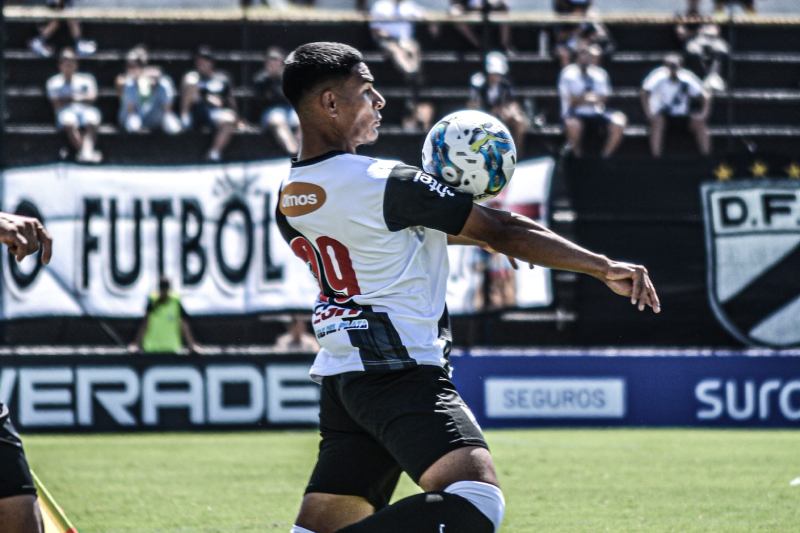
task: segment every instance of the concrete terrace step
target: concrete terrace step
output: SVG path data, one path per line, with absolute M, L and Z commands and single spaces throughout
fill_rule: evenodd
M 772 88 L 795 89 L 800 85 L 800 54 L 786 53 L 767 61 L 768 53 L 742 53 L 733 55 L 733 76 L 731 83 L 734 88 Z M 481 56 L 475 52 L 436 51 L 423 54 L 422 72 L 427 86 L 465 86 L 473 73 L 481 70 Z M 613 84 L 617 86 L 639 85 L 649 72 L 659 65 L 666 51 L 616 53 L 605 62 Z M 7 79 L 10 85 L 43 83 L 56 70 L 54 59 L 41 58 L 26 49 L 12 48 L 6 51 Z M 535 85 L 555 86 L 561 68 L 551 57 L 532 53 L 521 52 L 510 58 L 510 75 L 517 85 Z M 220 50 L 216 52 L 218 68 L 229 73 L 236 85 L 247 84 L 261 67 L 263 51 L 259 48 L 251 50 Z M 102 49 L 96 55 L 82 59 L 81 68 L 94 74 L 100 85 L 112 85 L 116 75 L 123 70 L 126 49 Z M 187 50 L 153 48 L 150 53 L 152 63 L 160 66 L 177 82 L 184 73 L 193 68 L 192 52 Z M 365 52 L 365 58 L 380 85 L 403 84 L 403 77 L 378 51 L 370 50 Z
M 711 124 L 726 124 L 731 120 L 740 123 L 765 123 L 773 125 L 791 125 L 800 122 L 800 90 L 736 90 L 715 95 L 710 120 Z M 47 123 L 53 121 L 52 109 L 46 98 L 44 86 L 10 86 L 7 91 L 7 120 L 10 125 L 24 123 Z M 547 122 L 560 122 L 560 101 L 555 88 L 541 87 L 518 87 L 516 93 L 530 113 Z M 469 96 L 469 88 L 427 87 L 420 90 L 420 97 L 434 105 L 436 115 L 440 116 L 464 107 Z M 609 102 L 609 107 L 625 112 L 631 122 L 646 122 L 641 107 L 638 87 L 621 87 L 615 91 Z M 389 86 L 379 88 L 388 102 L 382 113 L 386 123 L 400 123 L 405 113 L 405 101 L 414 94 L 410 88 L 399 86 Z M 257 124 L 260 117 L 261 105 L 252 88 L 239 86 L 234 92 L 243 118 Z M 96 105 L 100 109 L 105 122 L 116 122 L 119 102 L 115 89 L 101 87 Z

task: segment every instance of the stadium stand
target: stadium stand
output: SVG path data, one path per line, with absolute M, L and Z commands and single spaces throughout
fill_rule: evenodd
M 363 152 L 418 162 L 423 131 L 406 131 L 400 126 L 411 91 L 371 38 L 367 19 L 361 13 L 253 10 L 248 12 L 86 11 L 79 15 L 86 32 L 104 45 L 96 54 L 83 60 L 82 67 L 96 76 L 100 88 L 97 104 L 107 121 L 101 126 L 98 144 L 109 164 L 173 164 L 201 162 L 211 138 L 208 134 L 192 132 L 175 135 L 128 135 L 114 124 L 119 101 L 114 90 L 114 77 L 123 70 L 126 51 L 137 42 L 148 46 L 151 60 L 177 81 L 192 65 L 192 52 L 200 37 L 214 49 L 218 67 L 231 75 L 241 115 L 251 124 L 258 124 L 259 104 L 250 81 L 262 65 L 264 49 L 277 44 L 287 50 L 309 40 L 343 40 L 362 49 L 387 101 L 381 140 Z M 797 112 L 800 94 L 800 18 L 743 18 L 721 26 L 732 51 L 725 73 L 729 89 L 716 95 L 709 123 L 715 157 L 753 151 L 800 155 L 800 125 Z M 608 16 L 601 18 L 615 41 L 615 52 L 604 62 L 614 81 L 614 92 L 608 106 L 623 111 L 629 118 L 624 141 L 611 166 L 593 170 L 623 186 L 638 184 L 645 177 L 677 184 L 670 196 L 696 199 L 699 179 L 711 177 L 715 160 L 698 159 L 692 139 L 669 139 L 666 158 L 657 166 L 650 160 L 647 133 L 639 96 L 642 79 L 671 51 L 679 51 L 671 16 L 639 17 Z M 5 84 L 7 117 L 3 149 L 6 166 L 51 163 L 67 156 L 65 139 L 52 127 L 52 112 L 46 100 L 44 82 L 54 68 L 53 60 L 41 58 L 27 49 L 27 43 L 46 12 L 18 8 L 6 10 Z M 513 18 L 493 14 L 493 20 L 511 24 L 516 52 L 510 59 L 516 92 L 529 114 L 537 117 L 526 135 L 526 155 L 557 155 L 563 142 L 556 82 L 560 68 L 547 45 L 550 31 L 559 21 L 550 15 L 514 13 Z M 630 334 L 621 341 L 618 330 L 626 325 L 608 324 L 609 308 L 594 306 L 592 280 L 576 283 L 575 275 L 561 274 L 555 277 L 558 305 L 552 310 L 524 314 L 519 320 L 506 320 L 492 328 L 491 338 L 524 343 L 536 334 L 536 343 L 569 342 L 675 343 L 675 339 Z M 482 69 L 482 58 L 458 33 L 449 17 L 430 15 L 429 19 L 443 23 L 438 38 L 418 30 L 426 79 L 419 98 L 433 102 L 438 117 L 466 105 L 470 75 Z M 675 215 L 693 239 L 689 272 L 700 286 L 688 288 L 687 315 L 673 318 L 687 328 L 686 342 L 727 345 L 736 343 L 719 328 L 705 306 L 702 267 L 699 213 L 690 209 Z M 603 188 L 600 180 L 585 188 L 579 179 L 593 168 L 591 159 L 582 164 L 562 165 L 558 175 L 566 178 L 555 185 L 556 227 L 596 245 L 598 229 L 586 224 L 570 225 L 576 215 L 590 222 L 598 209 L 581 209 L 581 202 Z M 270 321 L 256 331 L 236 318 L 204 318 L 205 343 L 269 344 L 281 327 Z M 230 161 L 284 156 L 281 147 L 254 127 L 237 132 L 225 156 Z M 62 342 L 108 343 L 108 336 L 95 318 L 60 324 L 52 332 Z M 455 322 L 456 336 L 468 345 L 490 341 L 472 317 Z M 21 343 L 36 342 L 35 325 L 19 321 L 8 326 L 7 339 Z M 132 334 L 134 325 L 126 321 L 105 321 L 119 331 Z M 664 275 L 679 282 L 680 271 Z M 575 317 L 592 317 L 574 327 Z M 464 20 L 478 25 L 477 15 Z M 637 161 L 635 172 L 626 162 Z
M 289 32 L 289 20 L 128 20 L 88 17 L 83 24 L 105 45 L 99 53 L 84 60 L 84 67 L 97 77 L 100 88 L 98 103 L 104 117 L 117 117 L 117 101 L 113 87 L 114 77 L 123 70 L 125 51 L 133 44 L 142 42 L 150 48 L 152 61 L 161 64 L 174 80 L 191 68 L 192 52 L 199 34 L 216 50 L 219 66 L 233 77 L 237 98 L 248 121 L 258 124 L 256 97 L 249 83 L 269 45 L 279 44 L 287 48 L 312 39 L 340 39 L 346 35 L 349 42 L 364 51 L 387 99 L 382 141 L 370 150 L 384 155 L 415 159 L 419 132 L 405 133 L 400 126 L 404 104 L 411 91 L 373 43 L 365 20 L 341 14 L 342 21 L 308 20 L 294 21 Z M 726 29 L 734 32 L 735 49 L 732 58 L 729 91 L 716 95 L 710 126 L 717 150 L 744 137 L 779 150 L 791 150 L 797 142 L 791 137 L 800 132 L 792 111 L 800 100 L 800 57 L 796 25 L 775 20 L 764 23 L 745 21 Z M 53 69 L 53 60 L 38 57 L 25 47 L 39 18 L 19 13 L 7 19 L 6 80 L 8 110 L 6 164 L 15 165 L 54 161 L 63 142 L 52 126 L 51 112 L 45 101 L 43 82 Z M 658 64 L 665 52 L 677 50 L 671 17 L 626 22 L 609 20 L 607 25 L 618 47 L 606 65 L 614 80 L 615 92 L 608 106 L 622 110 L 630 119 L 621 153 L 632 155 L 647 154 L 645 122 L 638 99 L 638 89 L 644 76 Z M 514 17 L 515 42 L 520 50 L 510 62 L 518 95 L 547 120 L 543 125 L 528 132 L 528 146 L 543 152 L 559 147 L 561 133 L 556 88 L 558 65 L 545 50 L 539 50 L 539 33 L 551 25 L 544 19 L 524 21 L 520 15 Z M 427 80 L 420 96 L 435 103 L 438 115 L 463 107 L 468 96 L 467 83 L 471 74 L 482 68 L 479 53 L 470 52 L 452 27 L 445 26 L 437 39 L 419 31 Z M 197 161 L 207 142 L 191 135 L 170 139 L 130 138 L 108 123 L 101 128 L 100 142 L 111 163 Z M 247 159 L 280 154 L 278 146 L 265 145 L 263 137 L 252 132 L 238 133 L 228 158 Z M 156 153 L 147 149 L 148 143 L 168 143 L 171 147 Z

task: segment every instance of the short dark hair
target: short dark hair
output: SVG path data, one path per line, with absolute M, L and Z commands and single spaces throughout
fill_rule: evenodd
M 214 59 L 213 51 L 211 47 L 207 45 L 200 45 L 195 49 L 194 58 L 203 58 L 208 60 L 213 61 Z
M 314 42 L 302 45 L 292 51 L 286 59 L 282 85 L 284 94 L 293 106 L 297 108 L 303 96 L 322 83 L 338 78 L 344 78 L 350 75 L 353 67 L 359 63 L 363 62 L 363 56 L 358 50 L 346 44 L 333 42 Z

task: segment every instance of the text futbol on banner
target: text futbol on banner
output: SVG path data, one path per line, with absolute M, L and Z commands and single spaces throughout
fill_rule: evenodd
M 18 264 L 8 255 L 3 266 L 2 318 L 50 315 L 133 317 L 142 315 L 147 295 L 155 289 L 160 274 L 168 275 L 181 295 L 183 305 L 190 314 L 235 314 L 310 308 L 319 289 L 308 270 L 283 242 L 273 218 L 279 185 L 290 170 L 288 159 L 218 165 L 135 167 L 131 166 L 87 167 L 67 163 L 7 170 L 2 176 L 2 209 L 42 218 L 54 238 L 56 252 L 50 265 L 43 269 L 33 256 Z M 520 163 L 511 184 L 497 202 L 503 206 L 546 222 L 546 210 L 553 164 L 549 158 Z M 467 313 L 473 310 L 473 296 L 480 288 L 483 257 L 469 247 L 450 247 L 451 274 L 448 304 L 452 313 Z M 516 272 L 517 305 L 523 308 L 551 304 L 550 273 L 544 268 Z

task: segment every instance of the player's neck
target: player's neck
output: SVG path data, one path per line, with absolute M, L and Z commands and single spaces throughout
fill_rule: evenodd
M 302 138 L 301 145 L 297 158 L 298 162 L 318 157 L 334 151 L 356 154 L 356 145 L 352 145 L 345 139 L 337 135 L 328 135 L 312 132 L 311 135 L 301 135 Z

